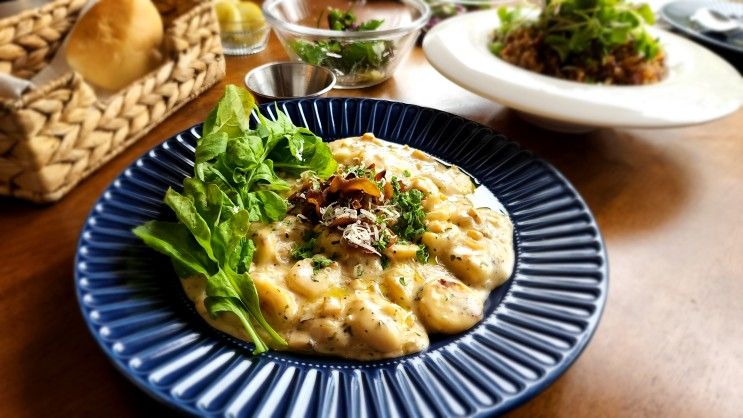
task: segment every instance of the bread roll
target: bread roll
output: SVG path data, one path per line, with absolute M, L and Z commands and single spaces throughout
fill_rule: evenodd
M 80 73 L 85 80 L 98 87 L 109 90 L 119 90 L 154 69 L 161 61 L 160 47 L 163 36 L 163 24 L 159 13 L 150 0 L 100 0 L 86 13 L 81 18 L 70 35 L 66 52 L 67 61 L 71 68 Z

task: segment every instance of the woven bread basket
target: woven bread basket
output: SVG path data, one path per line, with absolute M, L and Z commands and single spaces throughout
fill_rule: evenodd
M 137 140 L 170 114 L 225 76 L 225 66 L 217 22 L 210 1 L 154 0 L 164 21 L 164 61 L 158 68 L 103 101 L 97 99 L 93 89 L 79 74 L 71 72 L 14 100 L 0 99 L 0 196 L 12 196 L 37 202 L 52 202 L 58 200 L 89 174 Z M 86 0 L 56 0 L 42 7 L 0 20 L 0 71 L 28 79 L 49 63 L 76 20 Z

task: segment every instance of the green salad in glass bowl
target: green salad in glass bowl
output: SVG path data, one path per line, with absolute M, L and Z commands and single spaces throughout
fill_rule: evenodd
M 423 0 L 345 2 L 337 1 L 289 0 L 267 0 L 263 6 L 264 13 L 291 59 L 329 68 L 336 74 L 337 80 L 336 88 L 360 88 L 375 85 L 392 77 L 397 66 L 414 45 L 418 35 L 430 16 L 430 9 Z

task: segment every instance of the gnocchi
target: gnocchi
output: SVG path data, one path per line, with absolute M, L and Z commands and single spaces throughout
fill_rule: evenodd
M 483 299 L 481 294 L 459 281 L 448 271 L 437 271 L 429 268 L 431 271 L 426 282 L 419 291 L 419 301 L 417 305 L 419 316 L 428 330 L 433 332 L 450 333 L 460 332 L 470 328 L 481 319 L 483 311 Z

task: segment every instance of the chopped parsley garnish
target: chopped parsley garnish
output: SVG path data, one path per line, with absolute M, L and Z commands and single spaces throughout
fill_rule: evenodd
M 400 215 L 396 222 L 391 228 L 402 240 L 415 243 L 419 243 L 421 237 L 426 230 L 426 226 L 425 222 L 426 216 L 422 207 L 423 193 L 417 189 L 401 190 L 400 184 L 396 177 L 392 177 L 392 182 L 394 193 L 392 200 L 393 204 L 399 208 Z M 429 253 L 427 248 L 424 244 L 420 244 L 415 258 L 422 263 L 427 263 L 429 258 Z
M 380 262 L 383 269 L 385 269 L 389 266 L 390 262 L 389 258 L 385 255 L 382 255 L 381 258 Z
M 352 175 L 358 178 L 367 178 L 373 180 L 376 174 L 375 168 L 371 167 L 366 167 L 359 165 L 348 166 L 344 171 L 345 175 L 354 174 Z
M 296 260 L 300 260 L 308 258 L 312 258 L 315 253 L 315 247 L 317 239 L 317 235 L 311 232 L 306 233 L 303 242 L 297 244 L 292 248 L 291 253 L 291 257 Z
M 422 243 L 416 253 L 416 257 L 417 261 L 424 264 L 428 262 L 429 258 L 429 253 L 428 248 L 424 245 Z
M 417 242 L 426 230 L 425 219 L 425 213 L 422 208 L 423 193 L 416 189 L 401 191 L 399 183 L 395 177 L 391 178 L 395 193 L 391 201 L 399 208 L 400 216 L 396 223 L 392 227 L 393 231 L 402 239 L 412 242 Z
M 363 276 L 365 270 L 363 265 L 359 264 L 356 264 L 353 269 L 353 273 L 356 278 L 359 278 Z
M 405 277 L 401 277 L 403 276 L 399 277 L 399 282 L 402 286 L 406 286 L 406 282 Z
M 324 268 L 327 267 L 333 263 L 334 262 L 330 259 L 322 255 L 316 255 L 312 257 L 312 265 L 314 270 L 319 270 Z
M 380 234 L 379 240 L 373 241 L 372 246 L 376 249 L 382 254 L 390 244 L 392 237 L 387 229 L 384 229 Z

